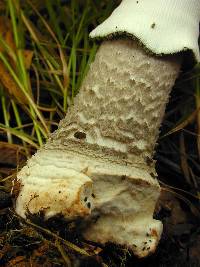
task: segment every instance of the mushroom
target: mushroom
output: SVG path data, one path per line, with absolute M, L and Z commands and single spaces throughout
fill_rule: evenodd
M 124 0 L 108 19 L 91 32 L 90 37 L 95 38 L 109 39 L 103 41 L 75 100 L 74 105 L 70 107 L 65 118 L 61 121 L 58 128 L 51 136 L 44 147 L 39 150 L 27 163 L 25 167 L 18 173 L 18 181 L 21 185 L 19 195 L 16 201 L 16 212 L 26 219 L 28 213 L 37 214 L 42 212 L 45 219 L 61 214 L 67 220 L 75 220 L 82 217 L 82 234 L 86 239 L 104 244 L 110 242 L 125 246 L 139 257 L 144 257 L 155 250 L 162 233 L 162 223 L 153 218 L 154 209 L 160 193 L 160 187 L 156 178 L 155 163 L 153 157 L 160 126 L 172 87 L 179 73 L 183 54 L 178 52 L 191 50 L 196 61 L 200 59 L 197 40 L 200 14 L 200 3 L 196 0 L 153 0 Z

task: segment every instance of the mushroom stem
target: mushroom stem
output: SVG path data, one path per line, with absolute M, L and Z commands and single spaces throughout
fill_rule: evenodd
M 66 116 L 60 123 L 58 130 L 53 133 L 45 146 L 29 160 L 27 164 L 18 175 L 21 185 L 21 190 L 16 203 L 16 212 L 25 218 L 28 207 L 29 212 L 36 213 L 42 211 L 46 218 L 61 214 L 67 219 L 73 219 L 77 217 L 82 217 L 84 227 L 83 234 L 87 239 L 102 243 L 111 242 L 128 246 L 138 257 L 143 257 L 154 251 L 162 233 L 162 223 L 152 218 L 156 202 L 159 196 L 160 190 L 156 175 L 153 157 L 156 141 L 158 137 L 160 124 L 162 120 L 171 89 L 179 72 L 180 66 L 180 57 L 173 55 L 162 57 L 151 56 L 133 40 L 123 40 L 104 41 L 101 46 L 77 97 L 74 104 L 69 110 Z

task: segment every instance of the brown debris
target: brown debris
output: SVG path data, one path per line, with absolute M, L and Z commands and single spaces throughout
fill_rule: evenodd
M 25 257 L 23 256 L 17 256 L 17 257 L 9 261 L 7 265 L 6 263 L 6 267 L 10 267 L 14 266 L 19 267 L 25 267 L 27 266 L 25 262 Z
M 0 142 L 0 164 L 10 165 L 14 167 L 18 166 L 21 163 L 26 160 L 25 154 L 24 156 L 23 153 L 24 148 L 18 145 L 6 143 L 7 142 Z
M 28 102 L 24 94 L 18 84 L 17 84 L 5 65 L 2 61 L 1 59 L 0 62 L 0 81 L 11 96 L 14 96 L 20 104 L 27 104 Z M 0 34 L 4 41 L 9 47 L 12 52 L 15 53 L 17 49 L 14 41 L 11 23 L 5 16 L 1 16 L 0 19 Z M 16 64 L 14 59 L 12 55 L 9 51 L 6 51 L 4 47 L 0 43 L 0 53 L 4 53 L 3 54 L 8 60 L 11 66 L 15 71 L 16 68 Z M 31 51 L 24 51 L 24 58 L 27 69 L 30 68 L 31 63 L 33 55 Z

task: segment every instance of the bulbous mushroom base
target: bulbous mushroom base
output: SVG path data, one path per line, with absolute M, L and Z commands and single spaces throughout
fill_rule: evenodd
M 89 227 L 84 234 L 85 238 L 92 241 L 103 244 L 110 242 L 112 243 L 119 244 L 126 247 L 131 251 L 139 258 L 145 257 L 155 252 L 162 233 L 163 227 L 162 223 L 160 221 L 153 219 L 151 215 L 141 214 L 138 217 L 137 214 L 132 214 L 128 216 L 112 215 L 105 215 L 101 216 L 98 221 Z
M 21 190 L 16 203 L 16 210 L 18 214 L 25 218 L 28 213 L 35 214 L 42 213 L 45 219 L 61 215 L 68 221 L 74 220 L 81 217 L 83 225 L 83 235 L 86 239 L 103 244 L 110 242 L 128 247 L 135 254 L 140 257 L 144 257 L 154 251 L 160 238 L 162 230 L 162 223 L 152 218 L 156 201 L 159 195 L 160 189 L 157 180 L 150 175 L 148 167 L 141 170 L 131 165 L 121 164 L 118 162 L 110 162 L 101 158 L 98 159 L 67 151 L 44 150 L 40 151 L 33 157 L 29 160 L 27 164 L 18 175 L 18 180 L 21 184 Z

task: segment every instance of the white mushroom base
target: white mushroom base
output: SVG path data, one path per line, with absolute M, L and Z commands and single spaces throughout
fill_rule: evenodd
M 85 220 L 84 230 L 83 234 L 86 239 L 102 243 L 111 242 L 127 246 L 139 257 L 143 257 L 154 251 L 160 238 L 162 231 L 162 222 L 152 219 L 155 203 L 159 195 L 160 189 L 157 180 L 152 178 L 147 171 L 136 168 L 130 165 L 122 165 L 117 162 L 110 162 L 105 160 L 92 158 L 87 156 L 71 152 L 47 150 L 43 149 L 30 159 L 27 164 L 18 175 L 21 185 L 21 190 L 16 203 L 16 212 L 20 215 L 25 218 L 27 213 L 36 214 L 42 213 L 46 219 L 54 216 L 61 215 L 68 220 L 75 219 L 81 217 Z

